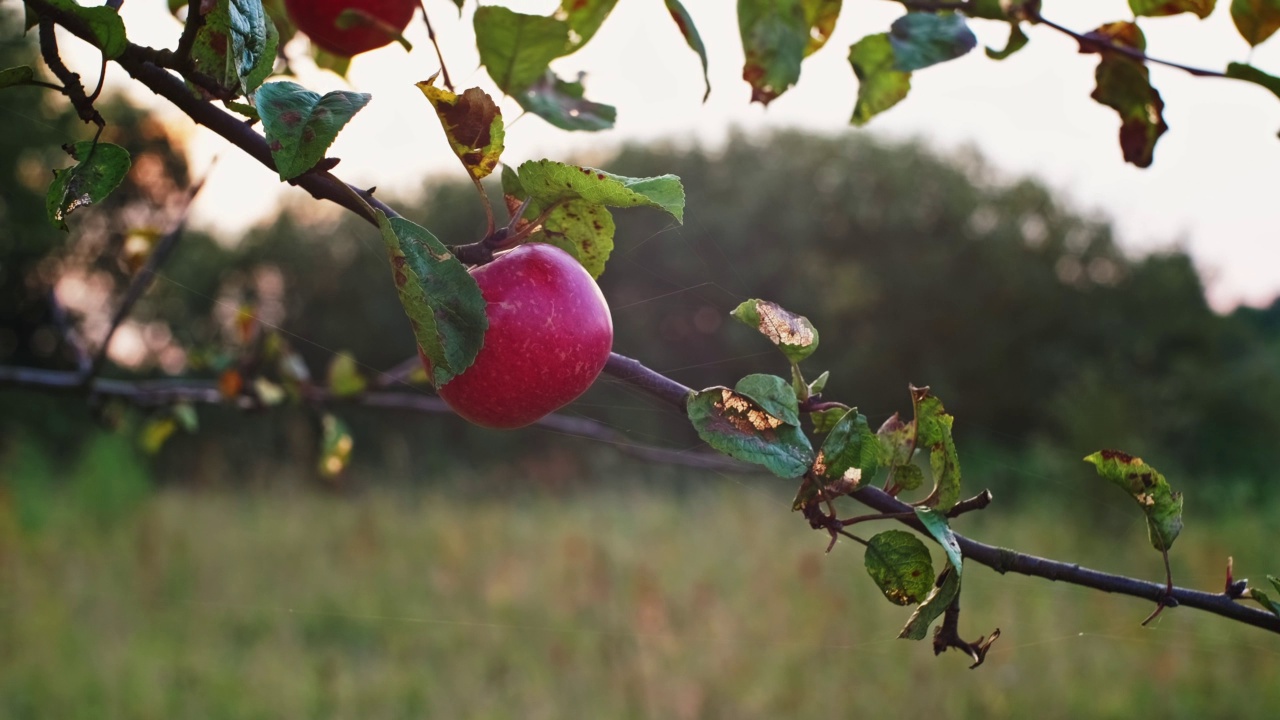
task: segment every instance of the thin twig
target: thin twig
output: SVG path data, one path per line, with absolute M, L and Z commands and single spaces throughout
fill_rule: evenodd
M 175 64 L 180 68 L 184 68 L 190 64 L 191 55 L 199 30 L 204 25 L 204 17 L 201 11 L 202 0 L 188 0 L 187 14 L 184 24 L 183 31 L 176 49 L 173 54 Z
M 429 39 L 433 46 L 437 56 L 444 85 L 450 92 L 454 92 L 454 87 L 451 81 L 437 38 L 430 20 L 423 0 L 419 0 L 419 5 L 428 33 Z

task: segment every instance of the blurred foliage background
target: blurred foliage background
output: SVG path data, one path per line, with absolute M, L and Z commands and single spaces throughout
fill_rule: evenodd
M 247 412 L 200 406 L 198 432 L 149 437 L 164 415 L 93 399 L 0 388 L 0 717 L 563 717 L 590 706 L 598 717 L 779 717 L 896 707 L 901 713 L 1017 717 L 1262 714 L 1276 703 L 1277 648 L 1246 630 L 1172 611 L 1155 640 L 1132 629 L 1147 611 L 1136 604 L 1010 577 L 974 583 L 967 621 L 1024 633 L 998 646 L 980 675 L 963 675 L 962 660 L 891 642 L 902 612 L 881 601 L 848 547 L 822 560 L 823 543 L 786 511 L 793 488 L 770 477 L 737 477 L 640 464 L 603 445 L 535 429 L 507 434 L 476 430 L 455 419 L 349 406 L 338 410 L 356 443 L 351 465 L 336 479 L 320 474 L 321 410 L 301 405 Z M 1173 559 L 1181 583 L 1216 588 L 1228 553 L 1255 575 L 1280 570 L 1265 550 L 1279 518 L 1271 473 L 1280 459 L 1280 307 L 1212 312 L 1190 258 L 1176 250 L 1137 258 L 1119 250 L 1107 219 L 1079 213 L 1034 179 L 1006 177 L 973 152 L 947 153 L 864 134 L 777 134 L 733 137 L 715 152 L 680 144 L 631 148 L 590 162 L 622 175 L 679 174 L 690 207 L 683 228 L 645 211 L 618 212 L 617 246 L 601 284 L 614 309 L 617 350 L 694 387 L 729 383 L 750 372 L 786 373 L 785 362 L 754 333 L 728 321 L 728 311 L 747 297 L 764 297 L 811 318 L 823 335 L 808 374 L 831 370 L 827 396 L 858 404 L 874 423 L 910 407 L 907 384 L 931 385 L 953 414 L 968 489 L 993 488 L 999 501 L 973 531 L 1020 548 L 1156 577 L 1136 516 L 1079 459 L 1108 446 L 1145 456 L 1186 493 L 1190 528 Z M 369 376 L 415 354 L 375 230 L 302 197 L 271 223 L 236 239 L 189 231 L 118 337 L 107 377 L 214 377 L 236 359 L 238 316 L 256 315 L 260 334 L 291 347 L 321 381 L 337 352 L 351 353 Z M 70 164 L 58 147 L 89 132 L 46 90 L 6 88 L 0 104 L 0 364 L 74 369 L 59 311 L 73 335 L 96 344 L 122 291 L 157 237 L 175 224 L 192 180 L 174 132 L 118 97 L 106 107 L 107 139 L 134 153 L 131 177 L 102 207 L 76 214 L 70 236 L 51 229 L 43 214 L 50 168 Z M 692 448 L 697 438 L 666 409 L 608 378 L 566 412 L 600 420 L 638 443 Z M 484 217 L 470 184 L 434 179 L 421 188 L 379 193 L 451 245 L 479 238 Z M 29 62 L 33 48 L 5 26 L 0 68 Z

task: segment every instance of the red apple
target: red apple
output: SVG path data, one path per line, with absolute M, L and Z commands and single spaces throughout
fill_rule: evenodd
M 591 275 L 567 252 L 545 243 L 526 243 L 471 271 L 487 304 L 488 331 L 473 365 L 438 389 L 439 396 L 458 414 L 477 425 L 494 428 L 515 428 L 528 425 L 574 400 L 591 386 L 609 358 L 614 333 L 608 304 Z M 432 369 L 424 356 L 429 374 Z
M 298 28 L 308 36 L 315 45 L 332 54 L 348 57 L 387 45 L 395 39 L 391 30 L 402 33 L 410 21 L 418 4 L 415 0 L 284 0 L 287 12 Z M 389 26 L 381 28 L 371 23 L 361 23 L 345 29 L 337 28 L 338 17 L 347 9 L 362 12 Z

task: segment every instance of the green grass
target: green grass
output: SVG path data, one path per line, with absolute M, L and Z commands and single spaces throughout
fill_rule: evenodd
M 676 496 L 650 490 L 495 495 L 377 490 L 346 499 L 305 492 L 256 494 L 161 492 L 141 501 L 132 512 L 86 522 L 81 504 L 56 505 L 37 529 L 23 526 L 13 503 L 0 500 L 0 718 L 756 718 L 829 717 L 1132 718 L 1274 717 L 1280 702 L 1280 641 L 1274 636 L 1188 610 L 1168 610 L 1153 629 L 1139 628 L 1149 604 L 1029 578 L 998 576 L 980 567 L 967 568 L 962 629 L 965 636 L 1003 630 L 985 666 L 973 671 L 957 652 L 934 658 L 928 644 L 894 639 L 909 612 L 886 602 L 865 575 L 859 546 L 844 542 L 824 556 L 825 538 L 787 510 L 788 490 L 773 480 L 709 478 L 707 490 Z M 1136 514 L 1117 496 L 1112 503 L 1076 502 L 1019 517 L 997 505 L 959 523 L 962 532 L 1029 551 L 1157 579 L 1161 570 Z M 1240 576 L 1280 571 L 1273 549 L 1278 512 L 1230 522 L 1190 518 L 1173 556 L 1179 584 L 1220 588 L 1226 555 L 1234 553 Z M 1106 530 L 1076 531 L 1102 515 Z

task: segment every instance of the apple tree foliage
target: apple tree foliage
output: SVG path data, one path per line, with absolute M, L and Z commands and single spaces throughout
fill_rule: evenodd
M 735 384 L 688 392 L 683 408 L 699 437 L 715 450 L 798 483 L 794 506 L 816 528 L 863 543 L 867 573 L 891 603 L 916 606 L 899 636 L 922 640 L 937 618 L 957 614 L 965 556 L 949 522 L 967 509 L 952 417 L 928 387 L 910 387 L 911 419 L 894 414 L 875 431 L 857 408 L 822 397 L 829 373 L 812 377 L 803 366 L 819 347 L 819 332 L 804 316 L 764 299 L 749 299 L 731 315 L 777 348 L 791 369 L 789 376 L 752 373 Z M 416 339 L 433 370 L 428 382 L 440 388 L 471 365 L 485 340 L 485 301 L 467 268 L 521 242 L 546 242 L 569 252 L 596 278 L 605 272 L 613 247 L 614 209 L 649 207 L 681 223 L 686 212 L 684 187 L 676 176 L 625 177 L 600 169 L 545 159 L 504 161 L 505 119 L 489 89 L 453 89 L 440 57 L 442 73 L 417 84 L 426 99 L 422 115 L 437 120 L 488 215 L 487 235 L 476 242 L 447 245 L 425 228 L 374 204 L 371 193 L 347 189 L 379 229 L 386 246 L 392 278 Z M 24 0 L 29 29 L 38 27 L 47 62 L 58 54 L 51 26 L 64 24 L 99 49 L 104 63 L 130 54 L 181 76 L 190 95 L 183 103 L 218 101 L 259 127 L 282 182 L 327 174 L 335 163 L 325 153 L 349 121 L 373 99 L 370 94 L 345 90 L 319 94 L 287 78 L 286 44 L 298 32 L 278 0 L 169 1 L 186 25 L 175 51 L 133 46 L 115 3 L 87 7 L 72 0 Z M 1162 96 L 1150 82 L 1149 63 L 1160 62 L 1203 76 L 1230 78 L 1258 85 L 1280 96 L 1280 79 L 1246 62 L 1230 62 L 1221 70 L 1189 68 L 1147 56 L 1141 21 L 1187 12 L 1203 19 L 1215 10 L 1215 0 L 1128 0 L 1131 16 L 1082 33 L 1065 28 L 1042 16 L 1041 0 L 900 0 L 905 12 L 886 29 L 865 35 L 849 46 L 851 123 L 862 126 L 909 97 L 913 73 L 963 57 L 978 46 L 972 23 L 999 23 L 1009 28 L 1005 48 L 986 48 L 988 58 L 1005 61 L 1029 43 L 1028 28 L 1040 25 L 1072 36 L 1083 53 L 1098 55 L 1094 100 L 1117 112 L 1124 161 L 1147 168 L 1167 127 Z M 568 81 L 554 68 L 593 40 L 618 0 L 566 0 L 548 16 L 487 4 L 474 8 L 471 26 L 480 59 L 496 92 L 556 127 L 583 132 L 613 127 L 618 109 L 589 99 L 583 73 Z M 767 105 L 800 82 L 805 59 L 827 46 L 842 10 L 842 0 L 737 0 L 737 16 L 751 101 Z M 46 197 L 49 221 L 62 231 L 73 212 L 99 202 L 118 185 L 131 165 L 127 151 L 95 138 L 67 145 L 75 165 L 56 169 Z M 1183 499 L 1153 467 L 1121 451 L 1103 450 L 1085 459 L 1138 502 L 1152 545 L 1166 557 L 1182 526 Z M 80 79 L 55 60 L 47 68 L 62 85 L 38 81 L 32 67 L 0 68 L 0 86 L 41 84 L 64 93 L 83 119 L 103 125 Z M 1280 1 L 1232 0 L 1228 10 L 1242 37 L 1254 47 L 1280 30 Z M 910 512 L 840 519 L 834 502 L 872 488 L 910 501 Z M 354 441 L 341 418 L 324 414 L 320 472 L 340 473 L 351 456 Z M 696 56 L 709 95 L 708 53 L 687 7 L 678 0 L 664 0 L 674 29 Z M 327 384 L 334 397 L 358 397 L 368 387 L 351 356 L 341 355 L 329 369 Z M 260 404 L 282 403 L 296 391 L 224 374 L 221 391 L 228 400 L 252 392 Z M 871 520 L 902 520 L 943 547 L 944 562 L 937 568 L 920 536 L 896 528 L 862 539 L 846 528 Z M 955 637 L 954 620 L 946 620 L 935 635 L 935 648 L 961 647 L 979 664 L 999 631 L 970 644 Z M 508 220 L 501 224 L 481 185 L 498 167 Z M 190 406 L 180 405 L 166 426 L 151 428 L 157 447 L 176 426 L 196 427 Z M 273 359 L 294 379 L 308 376 L 287 351 L 277 347 Z M 342 74 L 350 61 L 317 52 L 317 63 Z M 1254 588 L 1247 596 L 1279 616 L 1280 602 Z

